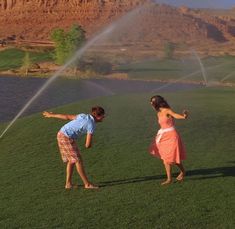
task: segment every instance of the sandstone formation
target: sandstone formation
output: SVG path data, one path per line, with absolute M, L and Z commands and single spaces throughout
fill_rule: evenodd
M 14 34 L 22 38 L 39 40 L 48 39 L 50 33 L 53 28 L 61 27 L 65 28 L 69 27 L 74 23 L 78 23 L 84 27 L 89 35 L 118 16 L 137 6 L 147 1 L 145 0 L 130 0 L 132 1 L 118 0 L 113 1 L 111 0 L 35 0 L 31 1 L 25 0 L 0 0 L 0 37 L 7 36 Z
M 180 6 L 179 11 L 185 15 L 192 16 L 198 19 L 203 21 L 207 24 L 208 32 L 208 37 L 216 38 L 220 40 L 220 41 L 224 41 L 233 39 L 235 36 L 235 14 L 233 15 L 219 15 L 219 13 L 215 14 L 214 15 L 206 11 L 194 10 L 190 9 L 186 7 L 181 7 Z
M 79 23 L 86 31 L 88 37 L 95 33 L 106 25 L 135 8 L 144 4 L 147 6 L 142 7 L 135 13 L 136 15 L 123 23 L 121 29 L 114 32 L 113 36 L 117 42 L 122 42 L 126 44 L 137 43 L 141 43 L 146 45 L 151 42 L 157 45 L 167 41 L 177 43 L 197 45 L 210 43 L 217 44 L 224 44 L 234 42 L 235 34 L 235 17 L 223 15 L 218 16 L 200 10 L 190 9 L 184 6 L 177 8 L 162 4 L 147 5 L 148 0 L 51 0 L 0 0 L 0 40 L 6 38 L 16 40 L 32 40 L 35 42 L 44 42 L 50 40 L 50 34 L 53 28 L 68 28 L 74 23 Z

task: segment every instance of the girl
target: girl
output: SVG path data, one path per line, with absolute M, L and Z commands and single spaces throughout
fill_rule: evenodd
M 174 126 L 174 119 L 185 119 L 189 116 L 187 111 L 183 111 L 183 114 L 178 114 L 173 111 L 168 104 L 164 98 L 158 95 L 156 95 L 151 98 L 150 102 L 153 108 L 156 110 L 157 114 L 158 122 L 161 128 L 158 132 L 153 142 L 150 147 L 150 154 L 151 154 L 162 159 L 164 164 L 167 176 L 166 181 L 162 182 L 161 185 L 169 184 L 172 182 L 171 167 L 173 164 L 177 165 L 180 170 L 180 172 L 176 179 L 178 181 L 183 181 L 185 174 L 185 170 L 181 161 L 186 158 L 186 154 L 184 146 L 179 135 Z

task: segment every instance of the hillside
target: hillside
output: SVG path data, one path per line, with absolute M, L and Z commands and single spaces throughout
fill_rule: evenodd
M 74 0 L 36 0 L 32 1 L 18 0 L 0 0 L 0 37 L 15 35 L 20 39 L 32 39 L 41 40 L 48 39 L 50 32 L 53 28 L 60 27 L 67 28 L 73 23 L 79 23 L 85 28 L 88 33 L 88 35 L 99 29 L 105 24 L 111 21 L 116 17 L 147 1 L 145 0 L 137 0 L 127 1 L 119 0 L 115 1 L 105 0 L 82 0 L 78 1 Z
M 227 16 L 225 11 L 218 13 L 218 11 L 194 9 L 190 9 L 184 6 L 177 8 L 162 4 L 145 4 L 149 1 L 143 0 L 132 0 L 128 1 L 120 0 L 113 1 L 109 0 L 82 0 L 78 1 L 72 0 L 55 0 L 51 1 L 41 0 L 30 1 L 18 0 L 0 0 L 0 39 L 13 40 L 17 42 L 28 41 L 41 42 L 41 43 L 50 41 L 50 34 L 53 29 L 59 27 L 68 28 L 74 23 L 79 23 L 87 31 L 87 38 L 118 18 L 135 8 L 139 7 L 138 11 L 133 16 L 128 18 L 113 32 L 112 41 L 120 46 L 133 44 L 148 48 L 149 42 L 151 42 L 151 47 L 161 47 L 166 42 L 171 42 L 181 46 L 186 44 L 195 48 L 199 48 L 203 52 L 208 52 L 208 50 L 214 50 L 217 54 L 222 53 L 235 54 L 235 17 L 234 10 L 228 10 L 229 14 Z

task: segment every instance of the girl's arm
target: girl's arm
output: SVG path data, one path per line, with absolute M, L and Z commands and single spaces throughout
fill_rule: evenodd
M 62 114 L 55 114 L 51 112 L 44 111 L 43 113 L 42 113 L 44 117 L 49 118 L 56 118 L 66 120 L 74 120 L 76 117 L 76 115 Z
M 177 119 L 187 119 L 188 117 L 188 111 L 184 110 L 182 114 L 175 113 L 175 112 L 170 109 L 167 109 L 167 114 L 168 114 Z

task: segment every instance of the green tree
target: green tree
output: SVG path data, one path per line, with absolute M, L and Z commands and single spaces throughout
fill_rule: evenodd
M 65 39 L 66 35 L 64 30 L 62 29 L 54 29 L 51 34 L 51 38 L 55 43 L 55 49 L 54 58 L 57 64 L 63 64 L 66 57 L 66 43 Z
M 164 46 L 164 50 L 165 56 L 166 59 L 170 59 L 173 58 L 174 51 L 175 49 L 175 45 L 171 42 L 166 42 Z
M 25 75 L 26 76 L 28 76 L 29 69 L 31 68 L 32 64 L 29 53 L 27 52 L 26 52 L 22 62 L 22 66 L 21 68 Z
M 67 32 L 62 29 L 54 29 L 51 34 L 51 38 L 55 43 L 55 54 L 54 56 L 56 63 L 60 64 L 64 64 L 74 53 L 85 41 L 86 40 L 85 36 L 85 32 L 80 25 L 72 25 L 70 29 Z

